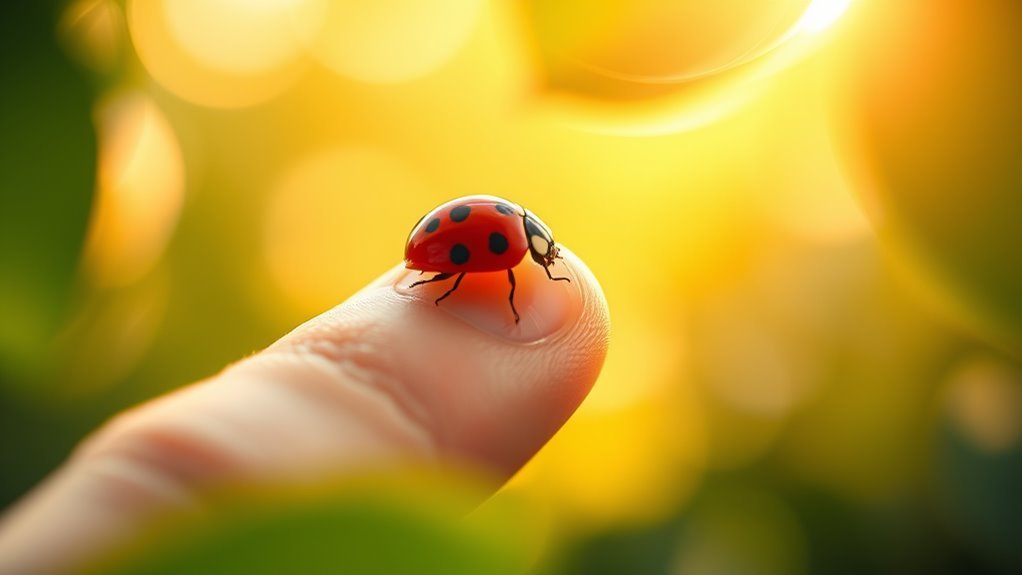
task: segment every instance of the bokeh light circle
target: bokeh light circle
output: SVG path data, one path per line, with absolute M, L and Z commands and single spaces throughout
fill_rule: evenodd
M 218 107 L 238 107 L 256 104 L 275 96 L 292 84 L 304 69 L 305 53 L 302 38 L 314 33 L 324 11 L 324 0 L 263 0 L 259 2 L 242 2 L 238 0 L 128 0 L 127 9 L 129 30 L 139 58 L 150 75 L 165 88 L 181 98 L 197 104 Z
M 319 27 L 326 8 L 325 0 L 175 0 L 162 5 L 169 30 L 184 52 L 199 62 L 226 73 L 259 74 L 290 63 L 304 51 L 297 36 L 310 34 Z M 298 27 L 292 33 L 291 26 Z
M 127 50 L 128 42 L 123 10 L 119 4 L 112 0 L 78 0 L 69 4 L 62 14 L 58 27 L 59 34 L 70 55 L 90 69 L 101 74 L 110 74 L 115 72 Z
M 851 0 L 788 0 L 770 3 L 736 0 L 714 3 L 691 1 L 648 0 L 607 2 L 596 5 L 579 0 L 565 3 L 528 2 L 519 7 L 527 50 L 534 55 L 535 83 L 539 88 L 540 108 L 562 116 L 566 122 L 586 131 L 643 136 L 694 130 L 727 116 L 755 94 L 762 81 L 805 56 L 818 44 L 822 33 L 833 25 L 847 9 Z
M 1017 366 L 993 356 L 978 355 L 966 359 L 953 369 L 946 384 L 945 397 L 948 416 L 960 433 L 979 451 L 995 455 L 1006 453 L 1022 447 L 1022 373 Z
M 789 575 L 809 572 L 808 538 L 804 528 L 793 510 L 786 502 L 769 491 L 760 488 L 725 486 L 708 489 L 694 504 L 689 512 L 677 543 L 671 572 L 683 574 L 694 573 L 713 575 L 752 573 L 763 575 Z
M 600 91 L 601 87 L 596 76 L 585 80 L 585 72 L 607 79 L 631 83 L 658 85 L 680 84 L 697 78 L 720 73 L 753 60 L 781 42 L 810 4 L 810 0 L 786 0 L 766 3 L 753 0 L 726 0 L 720 2 L 649 0 L 594 3 L 578 0 L 574 2 L 527 2 L 525 10 L 533 26 L 534 37 L 546 65 L 547 79 L 555 86 Z M 617 97 L 613 92 L 601 92 L 604 96 Z
M 403 242 L 408 232 L 421 213 L 414 213 L 415 208 L 424 204 L 427 187 L 419 177 L 398 158 L 383 150 L 365 147 L 327 149 L 305 158 L 288 170 L 272 192 L 266 214 L 266 255 L 270 272 L 276 284 L 302 313 L 314 313 L 333 306 L 386 270 L 387 262 L 398 263 L 403 255 Z
M 97 193 L 85 248 L 84 263 L 91 280 L 102 286 L 127 285 L 140 279 L 153 267 L 163 252 L 177 223 L 184 196 L 184 163 L 177 137 L 162 111 L 146 96 L 136 91 L 114 96 L 100 104 L 98 113 L 100 145 Z
M 317 35 L 307 37 L 311 51 L 322 63 L 335 72 L 351 79 L 374 84 L 391 84 L 413 80 L 433 72 L 451 59 L 467 41 L 476 27 L 484 6 L 482 0 L 438 0 L 431 2 L 420 2 L 413 0 L 381 0 L 373 2 L 346 1 L 330 2 L 322 28 Z
M 1022 208 L 1022 164 L 1019 160 L 1022 147 L 1022 74 L 1022 36 L 1016 32 L 1022 20 L 1022 3 L 980 3 L 961 0 L 915 1 L 873 4 L 858 20 L 861 33 L 868 33 L 872 41 L 847 56 L 848 81 L 843 87 L 846 117 L 845 128 L 851 142 L 845 160 L 858 182 L 857 190 L 879 235 L 903 273 L 925 301 L 963 327 L 1018 357 L 1022 357 L 1022 242 L 1018 224 Z

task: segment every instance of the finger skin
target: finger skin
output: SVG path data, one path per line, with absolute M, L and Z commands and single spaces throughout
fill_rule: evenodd
M 406 290 L 408 273 L 396 268 L 332 310 L 305 323 L 258 354 L 234 364 L 216 376 L 120 414 L 84 442 L 66 464 L 0 520 L 0 573 L 60 573 L 131 537 L 141 524 L 169 510 L 193 509 L 209 513 L 202 493 L 227 483 L 298 485 L 333 476 L 435 462 L 482 468 L 501 481 L 516 471 L 550 438 L 578 406 L 597 378 L 607 348 L 609 324 L 607 307 L 598 283 L 581 261 L 565 250 L 564 266 L 572 282 L 548 282 L 542 268 L 531 264 L 518 267 L 517 305 L 523 314 L 522 326 L 507 320 L 507 298 L 470 293 L 493 291 L 483 280 L 435 306 L 436 290 Z

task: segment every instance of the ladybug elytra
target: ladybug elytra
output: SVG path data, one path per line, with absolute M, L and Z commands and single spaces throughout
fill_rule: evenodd
M 549 279 L 555 281 L 571 281 L 566 277 L 553 277 L 549 268 L 560 257 L 551 232 L 545 224 L 529 211 L 509 201 L 493 196 L 480 195 L 463 197 L 440 205 L 421 219 L 411 231 L 405 249 L 405 268 L 428 272 L 438 272 L 433 277 L 412 283 L 409 288 L 423 284 L 441 281 L 457 276 L 452 287 L 435 301 L 436 305 L 456 291 L 466 273 L 506 271 L 511 288 L 509 300 L 516 324 L 520 318 L 514 304 L 514 296 L 516 284 L 512 268 L 519 264 L 527 253 L 544 269 Z

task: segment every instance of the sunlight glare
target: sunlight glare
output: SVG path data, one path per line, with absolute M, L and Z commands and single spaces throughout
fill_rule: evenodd
M 836 23 L 847 10 L 851 3 L 851 0 L 813 0 L 799 21 L 796 26 L 796 30 L 815 33 L 822 32 Z

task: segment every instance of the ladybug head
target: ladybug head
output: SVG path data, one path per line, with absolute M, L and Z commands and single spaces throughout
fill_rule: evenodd
M 558 249 L 553 239 L 551 231 L 540 219 L 530 212 L 526 211 L 524 218 L 524 223 L 526 235 L 528 240 L 529 250 L 533 260 L 537 263 L 545 267 L 552 265 L 554 260 L 559 258 Z

